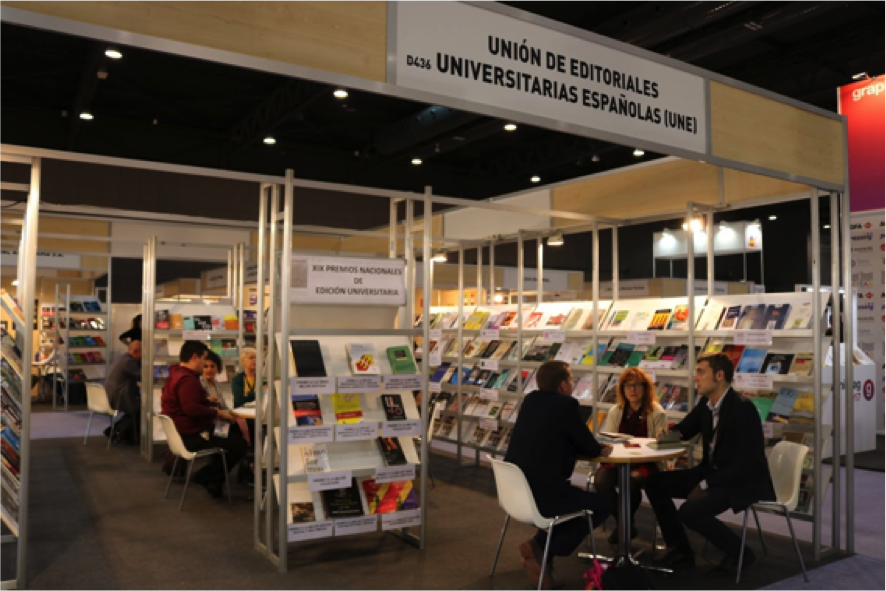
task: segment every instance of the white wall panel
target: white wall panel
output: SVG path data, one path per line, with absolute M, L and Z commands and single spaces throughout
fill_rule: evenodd
M 468 239 L 478 239 L 498 234 L 512 234 L 521 229 L 544 229 L 552 227 L 550 217 L 529 214 L 473 208 L 467 208 L 444 214 L 444 235 L 449 238 Z M 536 192 L 494 201 L 498 203 L 540 209 L 552 209 L 551 200 L 551 192 L 547 190 L 541 190 Z
M 226 244 L 232 247 L 239 242 L 250 243 L 250 233 L 246 230 L 203 228 L 184 225 L 172 225 L 125 222 L 112 222 L 111 227 L 111 237 L 123 240 L 147 241 L 151 236 L 155 236 L 162 242 L 185 243 Z M 199 261 L 214 261 L 227 262 L 227 250 L 220 248 L 200 248 L 165 245 L 158 247 L 158 259 L 173 259 Z M 111 243 L 112 252 L 115 257 L 143 258 L 143 250 L 141 244 L 123 243 Z

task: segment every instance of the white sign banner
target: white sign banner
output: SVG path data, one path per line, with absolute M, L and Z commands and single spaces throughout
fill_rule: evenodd
M 200 341 L 204 340 L 211 339 L 211 331 L 206 331 L 184 330 L 182 333 L 182 339 L 185 341 L 192 340 L 196 340 Z
M 543 279 L 544 291 L 569 291 L 569 272 L 565 271 L 547 270 L 543 270 Z M 518 290 L 518 270 L 515 268 L 505 267 L 502 271 L 502 285 L 503 289 Z M 524 290 L 531 291 L 536 291 L 538 288 L 538 274 L 537 269 L 528 269 L 524 268 Z
M 435 367 L 439 366 L 442 362 L 440 349 L 434 351 L 429 354 L 428 362 L 430 366 Z
M 297 256 L 291 258 L 291 272 L 290 299 L 295 302 L 328 304 L 405 305 L 404 261 L 397 259 L 385 259 Z
M 757 346 L 768 346 L 772 344 L 772 330 L 766 329 L 764 330 L 738 330 L 734 331 L 734 342 L 736 345 Z
M 204 287 L 208 289 L 215 289 L 227 287 L 228 279 L 228 267 L 223 267 L 225 268 L 216 269 L 206 272 Z
M 333 521 L 324 521 L 322 522 L 315 522 L 292 524 L 288 525 L 288 541 L 291 542 L 308 540 L 329 537 L 333 535 Z
M 307 475 L 308 489 L 313 492 L 328 490 L 336 490 L 350 487 L 352 478 L 352 471 L 346 470 L 347 471 L 328 472 L 316 473 Z
M 336 441 L 355 441 L 376 439 L 378 432 L 378 423 L 371 423 L 341 424 L 336 425 Z
M 378 515 L 372 515 L 363 517 L 349 518 L 344 518 L 335 520 L 335 537 L 342 536 L 373 532 L 377 531 L 379 522 Z
M 755 390 L 773 390 L 773 374 L 767 374 L 735 373 L 735 384 L 740 388 L 745 388 Z
M 415 479 L 416 473 L 414 464 L 405 464 L 405 465 L 376 468 L 375 477 L 375 481 L 378 483 L 400 482 Z
M 543 338 L 544 340 L 556 343 L 561 343 L 565 342 L 565 332 L 561 330 L 545 330 Z
M 418 374 L 402 374 L 398 375 L 388 375 L 384 376 L 384 389 L 387 391 L 414 390 L 418 390 L 422 388 L 422 375 Z
M 312 378 L 290 378 L 290 395 L 321 394 L 332 394 L 336 393 L 336 381 L 335 377 L 316 377 Z
M 442 338 L 442 329 L 429 329 L 429 338 L 431 339 L 438 340 Z
M 486 370 L 499 371 L 499 360 L 495 359 L 481 359 L 481 368 Z
M 382 514 L 382 528 L 384 531 L 410 527 L 417 527 L 421 525 L 421 509 L 408 510 Z
M 500 329 L 482 329 L 481 332 L 481 338 L 485 339 L 496 340 L 500 339 Z
M 382 422 L 382 437 L 408 436 L 422 436 L 421 420 L 405 420 L 403 421 Z
M 388 83 L 549 119 L 559 124 L 565 122 L 588 129 L 601 130 L 629 138 L 637 138 L 702 154 L 706 153 L 706 113 L 704 80 L 698 76 L 571 35 L 463 3 L 441 2 L 404 2 L 388 5 L 396 20 L 395 34 L 389 34 L 389 53 L 397 56 Z
M 382 390 L 380 374 L 371 376 L 350 376 L 337 378 L 339 392 L 358 393 L 376 393 Z
M 649 331 L 631 331 L 627 333 L 626 340 L 627 343 L 638 345 L 654 345 L 656 342 L 656 333 Z
M 45 251 L 38 251 L 36 254 L 36 268 L 53 269 L 80 270 L 81 266 L 81 259 L 80 255 L 67 254 Z M 18 249 L 2 249 L 0 252 L 0 265 L 7 267 L 13 267 L 18 265 Z
M 326 426 L 295 426 L 289 427 L 289 444 L 301 444 L 331 442 L 335 440 L 334 433 L 334 425 Z
M 480 398 L 485 400 L 494 401 L 498 401 L 499 397 L 499 391 L 496 389 L 482 388 L 480 391 Z
M 499 429 L 500 425 L 498 421 L 494 419 L 481 419 L 479 422 L 480 428 L 491 431 L 495 431 Z

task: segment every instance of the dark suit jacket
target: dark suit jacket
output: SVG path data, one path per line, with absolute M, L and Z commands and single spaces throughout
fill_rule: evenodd
M 535 391 L 524 397 L 505 457 L 505 461 L 516 464 L 524 472 L 539 508 L 543 512 L 548 508 L 556 507 L 557 498 L 569 492 L 570 486 L 569 479 L 574 470 L 577 454 L 595 457 L 599 456 L 601 447 L 580 416 L 578 401 L 570 396 L 551 392 Z
M 755 405 L 730 388 L 724 395 L 720 409 L 716 443 L 712 457 L 709 457 L 710 443 L 713 437 L 713 421 L 707 397 L 701 397 L 695 408 L 679 423 L 673 429 L 681 432 L 683 440 L 689 439 L 701 433 L 704 447 L 704 457 L 701 467 L 710 488 L 727 488 L 730 503 L 734 512 L 742 511 L 755 502 L 763 500 L 775 500 L 775 493 L 764 448 L 764 439 L 761 420 Z

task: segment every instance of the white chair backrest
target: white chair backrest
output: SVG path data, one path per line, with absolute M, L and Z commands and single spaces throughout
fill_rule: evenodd
M 167 442 L 173 454 L 180 456 L 189 460 L 194 453 L 187 450 L 171 418 L 165 415 L 157 415 L 160 421 L 167 439 Z
M 86 387 L 88 409 L 93 412 L 104 414 L 113 415 L 115 411 L 110 406 L 106 392 L 103 386 L 95 383 L 87 382 Z
M 490 459 L 493 468 L 499 503 L 502 509 L 513 518 L 523 523 L 530 524 L 542 529 L 547 529 L 550 523 L 550 519 L 545 519 L 539 512 L 530 487 L 521 469 L 516 465 L 502 461 Z
M 769 467 L 776 495 L 777 501 L 787 506 L 789 511 L 793 511 L 797 507 L 804 459 L 809 450 L 807 446 L 787 441 L 779 441 L 769 454 Z

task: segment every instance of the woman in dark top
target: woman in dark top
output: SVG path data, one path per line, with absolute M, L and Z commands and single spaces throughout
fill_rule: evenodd
M 624 370 L 618 381 L 616 404 L 609 411 L 601 429 L 601 433 L 620 433 L 640 438 L 655 437 L 658 432 L 666 427 L 667 419 L 666 413 L 655 399 L 655 387 L 649 376 L 641 369 L 635 367 Z M 616 491 L 618 477 L 616 468 L 613 464 L 603 463 L 595 474 L 594 481 L 596 490 L 611 500 L 614 517 L 618 516 L 617 506 L 618 498 Z M 647 477 L 660 468 L 654 463 L 633 465 L 631 471 L 631 512 L 632 518 L 641 502 L 641 489 Z M 611 544 L 618 544 L 618 528 L 608 537 Z M 632 526 L 631 539 L 637 535 L 637 530 Z
M 127 345 L 133 341 L 142 341 L 142 331 L 141 329 L 142 315 L 140 314 L 133 318 L 130 329 L 120 335 L 119 340 Z

